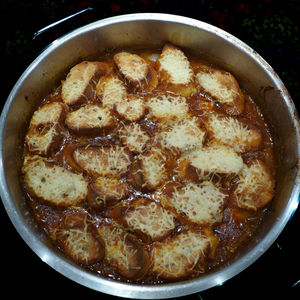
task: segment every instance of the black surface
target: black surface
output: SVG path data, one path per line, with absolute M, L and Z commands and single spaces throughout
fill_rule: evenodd
M 297 107 L 300 100 L 300 21 L 300 1 L 274 1 L 270 0 L 260 1 L 211 1 L 207 0 L 165 1 L 144 0 L 136 1 L 72 1 L 68 0 L 58 1 L 30 1 L 2 0 L 0 4 L 1 56 L 1 106 L 5 103 L 8 94 L 19 77 L 34 58 L 51 42 L 71 30 L 96 20 L 116 15 L 139 12 L 156 12 L 178 14 L 204 21 L 224 29 L 242 40 L 259 53 L 276 71 L 288 89 Z M 240 274 L 222 285 L 197 294 L 182 298 L 207 300 L 216 299 L 300 299 L 300 250 L 299 241 L 300 215 L 299 208 L 277 240 L 261 258 Z M 19 296 L 37 299 L 48 296 L 58 298 L 86 297 L 88 299 L 103 298 L 105 295 L 77 284 L 59 274 L 39 259 L 17 233 L 1 204 L 1 237 L 2 279 L 1 283 L 2 293 L 8 292 L 10 297 Z M 48 25 L 89 7 L 93 8 L 42 34 L 33 40 L 34 33 Z M 112 299 L 117 297 L 107 296 Z

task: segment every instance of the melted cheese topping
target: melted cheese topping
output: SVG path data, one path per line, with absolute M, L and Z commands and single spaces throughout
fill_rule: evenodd
M 222 220 L 223 212 L 222 214 L 225 199 L 227 195 L 222 192 L 211 182 L 207 181 L 199 185 L 192 183 L 188 183 L 181 187 L 175 187 L 171 197 L 167 197 L 163 202 L 163 205 L 170 206 L 175 208 L 178 214 L 184 213 L 188 220 L 197 224 L 213 224 Z
M 165 210 L 160 206 L 156 203 L 152 201 L 143 205 L 141 200 L 141 203 L 136 207 L 127 211 L 125 215 L 125 219 L 129 227 L 135 230 L 139 230 L 144 233 L 150 236 L 152 240 L 157 240 L 166 235 L 175 228 L 174 218 L 172 214 Z
M 169 278 L 171 279 L 186 276 L 194 269 L 200 258 L 205 256 L 205 251 L 210 244 L 210 239 L 198 232 L 190 230 L 178 234 L 175 238 L 165 240 L 161 242 L 154 243 L 151 254 L 153 269 L 158 277 Z

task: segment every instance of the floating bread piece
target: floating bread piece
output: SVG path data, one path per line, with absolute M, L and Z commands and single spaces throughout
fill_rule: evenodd
M 191 95 L 195 90 L 194 78 L 194 74 L 187 58 L 183 52 L 178 48 L 170 44 L 166 44 L 163 48 L 160 56 L 158 61 L 159 67 L 159 75 L 162 80 L 166 82 L 168 86 L 168 90 L 186 97 Z
M 77 134 L 82 135 L 96 135 L 104 132 L 105 134 L 109 130 L 114 126 L 116 122 L 114 118 L 111 114 L 109 109 L 101 107 L 97 105 L 88 104 L 74 111 L 67 114 L 66 118 L 65 123 L 70 130 Z
M 76 174 L 66 169 L 46 160 L 38 156 L 34 156 L 32 157 L 26 157 L 24 163 L 22 170 L 24 174 L 24 179 L 30 194 L 39 198 L 40 200 L 48 202 L 56 206 L 64 207 L 77 205 L 86 198 L 88 190 L 88 181 L 80 174 Z
M 224 204 L 227 197 L 228 196 L 210 181 L 204 181 L 203 183 L 199 184 L 192 183 L 190 182 L 182 184 L 176 183 L 171 183 L 166 186 L 165 192 L 163 192 L 163 197 L 161 197 L 161 202 L 163 206 L 169 209 L 174 209 L 179 217 L 183 214 L 188 221 L 198 225 L 211 225 L 222 220 Z
M 42 107 L 35 111 L 30 122 L 30 126 L 25 138 L 30 152 L 34 152 L 40 155 L 47 155 L 52 151 L 56 151 L 59 147 L 64 136 L 63 133 L 64 127 L 63 129 L 62 123 L 66 112 L 66 108 L 63 103 L 55 102 L 44 104 Z
M 181 96 L 177 95 L 167 94 L 163 94 L 161 95 L 153 96 L 147 100 L 146 105 L 149 110 L 149 118 L 155 118 L 159 120 L 164 120 L 174 118 L 182 118 L 186 116 L 189 108 L 185 98 Z
M 151 258 L 152 268 L 157 277 L 167 279 L 177 279 L 186 277 L 192 273 L 197 264 L 200 264 L 204 261 L 205 257 L 209 251 L 210 245 L 210 239 L 203 234 L 195 230 L 186 230 L 171 238 L 166 239 L 161 242 L 155 242 L 152 247 Z
M 152 190 L 160 186 L 167 178 L 167 172 L 166 165 L 168 161 L 169 157 L 168 153 L 159 148 L 152 148 L 137 156 L 130 169 L 128 181 L 132 184 L 137 188 L 140 189 Z
M 145 105 L 143 99 L 139 97 L 132 95 L 128 95 L 127 98 L 123 99 L 123 100 L 116 103 L 115 104 L 115 109 L 119 115 L 125 119 L 133 122 L 139 120 L 144 116 L 145 112 Z
M 95 86 L 101 76 L 105 75 L 108 72 L 109 68 L 107 64 L 100 62 L 95 62 L 83 61 L 72 68 L 69 72 L 65 80 L 62 84 L 62 98 L 65 103 L 69 105 L 78 105 L 87 102 L 89 98 L 93 97 L 95 90 Z
M 213 98 L 213 100 L 220 104 L 222 108 L 227 114 L 234 115 L 238 115 L 242 113 L 244 109 L 244 99 L 243 95 L 235 78 L 228 72 L 211 68 L 207 68 L 195 74 L 200 85 L 204 90 L 207 93 Z
M 262 142 L 262 133 L 257 129 L 252 128 L 233 117 L 220 117 L 216 115 L 211 115 L 205 123 L 206 127 L 210 134 L 213 139 L 219 143 L 223 144 L 232 148 L 237 152 L 244 152 L 258 150 Z
M 122 80 L 119 79 L 116 75 L 110 74 L 108 75 L 103 77 L 102 76 L 97 85 L 97 95 L 101 98 L 103 106 L 113 109 L 116 103 L 120 102 L 126 99 L 127 95 L 127 90 L 125 85 Z
M 79 167 L 89 174 L 93 176 L 111 176 L 117 178 L 121 176 L 126 172 L 128 168 L 131 163 L 131 153 L 127 148 L 116 145 L 108 146 L 101 146 L 87 145 L 85 146 L 80 146 L 74 149 L 72 153 L 72 158 Z
M 116 54 L 115 54 L 113 58 L 115 63 L 117 66 L 119 71 L 125 79 L 129 86 L 135 89 L 140 90 L 150 90 L 157 86 L 157 74 L 153 67 L 147 64 L 147 63 L 143 58 L 138 55 L 127 52 L 121 52 Z
M 199 148 L 183 154 L 181 159 L 186 159 L 190 165 L 199 171 L 199 175 L 212 174 L 238 174 L 242 169 L 244 164 L 242 159 L 240 155 L 239 155 L 231 149 L 223 146 L 217 147 L 207 147 Z
M 138 123 L 130 123 L 132 124 L 122 126 L 118 132 L 119 136 L 121 139 L 122 143 L 128 147 L 132 152 L 137 153 L 141 153 L 145 148 L 147 143 L 150 139 L 150 137 L 148 133 L 146 133 Z
M 115 221 L 110 223 L 105 223 L 100 226 L 98 230 L 101 237 L 105 243 L 105 260 L 123 276 L 129 279 L 141 279 L 145 275 L 148 270 L 150 264 L 150 260 L 149 255 L 147 251 L 134 235 L 127 232 L 119 225 Z
M 172 232 L 175 227 L 175 222 L 174 217 L 171 213 L 164 209 L 161 205 L 156 202 L 146 198 L 137 198 L 127 206 L 128 205 L 115 208 L 113 213 L 113 217 L 120 219 L 124 225 L 137 234 L 141 234 L 141 238 L 146 241 L 157 241 L 162 239 Z
M 263 207 L 269 203 L 272 199 L 274 195 L 274 180 L 271 175 L 270 172 L 264 162 L 260 160 L 253 160 L 247 165 L 245 164 L 239 177 L 240 177 L 236 187 L 233 192 L 233 196 L 238 206 L 242 208 L 251 209 L 255 210 Z
M 88 214 L 83 211 L 79 210 L 70 210 L 64 214 L 62 223 L 60 227 L 56 232 L 55 237 L 56 240 L 60 246 L 64 251 L 66 253 L 77 262 L 81 264 L 88 265 L 95 263 L 102 260 L 104 256 L 105 252 L 105 248 L 104 241 L 100 237 L 95 229 L 93 229 L 92 221 L 89 217 Z
M 105 177 L 98 177 L 89 187 L 89 191 L 87 199 L 90 207 L 101 210 L 105 207 L 114 205 L 120 200 L 125 198 L 129 192 L 129 187 L 127 183 L 115 178 Z
M 183 152 L 198 147 L 202 147 L 205 140 L 206 135 L 206 131 L 202 124 L 197 117 L 192 118 L 187 118 L 173 123 L 166 126 L 158 135 L 158 139 L 162 146 L 171 150 L 175 149 L 176 151 Z

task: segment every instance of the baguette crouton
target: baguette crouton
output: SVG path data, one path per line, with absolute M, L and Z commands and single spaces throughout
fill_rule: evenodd
M 105 255 L 105 261 L 109 264 L 115 268 L 118 273 L 128 279 L 133 279 L 137 280 L 142 278 L 147 272 L 150 266 L 150 260 L 148 252 L 140 241 L 132 234 L 127 232 L 124 228 L 113 221 L 107 222 L 100 225 L 98 229 L 99 234 L 104 241 L 106 250 Z
M 109 68 L 107 64 L 100 62 L 95 62 L 83 61 L 72 68 L 69 72 L 65 80 L 62 84 L 62 98 L 65 103 L 71 106 L 86 103 L 94 97 L 96 84 L 100 78 L 108 72 Z
M 89 186 L 89 191 L 87 200 L 90 206 L 91 207 L 98 210 L 102 210 L 106 207 L 111 206 L 115 204 L 119 201 L 127 196 L 129 192 L 129 188 L 128 184 L 115 178 L 105 177 L 100 177 L 96 178 L 94 182 Z
M 30 122 L 30 126 L 25 138 L 29 151 L 41 155 L 47 155 L 58 150 L 62 141 L 64 136 L 63 133 L 64 128 L 62 124 L 65 117 L 66 111 L 66 107 L 63 103 L 57 102 L 51 102 L 53 103 L 44 104 L 42 107 L 35 111 Z
M 166 44 L 163 48 L 160 56 L 158 60 L 159 70 L 159 75 L 162 80 L 167 83 L 167 89 L 175 93 L 186 97 L 189 96 L 196 91 L 196 88 L 194 80 L 194 74 L 189 61 L 185 55 L 182 50 L 170 44 Z
M 194 117 L 195 118 L 187 118 L 176 122 L 170 123 L 156 136 L 161 145 L 166 148 L 180 153 L 181 152 L 187 151 L 197 147 L 202 147 L 205 140 L 206 135 L 206 131 L 202 124 L 198 118 Z
M 59 207 L 65 207 L 78 205 L 86 198 L 88 190 L 88 183 L 82 174 L 76 174 L 41 157 L 36 155 L 34 156 L 25 158 L 22 170 L 24 174 L 24 180 L 28 190 L 31 195 L 36 197 L 41 201 L 43 201 Z
M 175 118 L 182 118 L 186 116 L 189 108 L 187 103 L 185 97 L 180 96 L 167 93 L 168 94 L 164 94 L 150 97 L 147 101 L 146 105 L 149 111 L 148 117 L 152 119 L 156 119 L 161 121 L 170 119 Z
M 245 164 L 240 175 L 239 174 L 239 179 L 233 191 L 232 196 L 234 200 L 239 207 L 252 210 L 256 210 L 265 206 L 271 201 L 274 195 L 274 189 L 275 183 L 266 164 L 262 161 L 257 159 L 256 160 L 252 160 L 249 164 Z
M 73 149 L 71 156 L 72 159 L 79 168 L 89 174 L 96 177 L 101 176 L 109 176 L 119 178 L 126 172 L 131 163 L 131 153 L 128 148 L 117 146 L 119 145 L 104 146 L 88 145 L 79 146 Z
M 97 94 L 100 99 L 101 99 L 103 106 L 113 109 L 116 103 L 121 102 L 127 98 L 127 90 L 125 85 L 122 80 L 121 80 L 115 75 L 109 74 L 109 75 L 102 77 L 101 78 L 97 84 Z
M 186 220 L 194 225 L 212 225 L 222 220 L 225 201 L 228 196 L 210 181 L 205 181 L 200 184 L 196 184 L 191 182 L 183 183 L 173 182 L 168 184 L 162 189 L 160 201 L 164 207 L 175 212 L 179 219 L 184 219 L 181 221 L 186 222 Z M 180 217 L 184 214 L 184 218 Z
M 242 169 L 244 164 L 242 157 L 231 149 L 227 147 L 223 146 L 216 145 L 213 147 L 206 147 L 198 148 L 189 152 L 185 152 L 181 157 L 180 168 L 180 172 L 184 173 L 186 172 L 190 172 L 194 169 L 199 177 L 205 177 L 215 174 L 222 174 L 226 175 L 233 174 L 238 174 Z M 190 174 L 184 174 L 185 177 L 190 178 Z
M 237 152 L 245 152 L 258 150 L 262 142 L 262 135 L 261 131 L 255 128 L 252 128 L 237 119 L 233 117 L 221 117 L 214 114 L 209 116 L 207 120 L 203 119 L 207 129 L 210 135 L 211 140 L 224 145 L 228 146 L 232 148 Z
M 242 113 L 244 109 L 244 97 L 241 91 L 238 83 L 232 74 L 229 73 L 222 70 L 218 70 L 213 68 L 205 68 L 197 73 L 196 76 L 198 82 L 203 91 L 209 95 L 212 99 L 214 101 L 219 104 L 226 113 L 230 115 L 238 115 Z
M 175 236 L 166 239 L 161 242 L 155 242 L 151 249 L 151 259 L 152 269 L 157 277 L 171 280 L 184 278 L 193 273 L 195 266 L 199 264 L 203 264 L 205 257 L 209 254 L 210 244 L 210 238 L 198 231 L 191 229 L 180 232 L 180 233 Z
M 125 125 L 121 127 L 118 131 L 118 134 L 120 138 L 122 143 L 126 146 L 134 153 L 140 153 L 145 150 L 147 144 L 150 140 L 150 137 L 148 133 L 144 130 L 142 128 L 138 123 L 130 123 L 132 124 Z
M 156 202 L 145 198 L 137 198 L 132 201 L 129 206 L 118 206 L 113 209 L 111 216 L 116 219 L 120 222 L 130 230 L 135 232 L 140 238 L 146 242 L 152 241 L 156 241 L 161 240 L 171 233 L 175 227 L 175 220 L 173 215 Z
M 59 246 L 73 259 L 77 262 L 84 265 L 89 265 L 100 261 L 104 258 L 105 252 L 105 246 L 104 242 L 101 238 L 97 232 L 96 228 L 93 228 L 92 220 L 89 216 L 84 210 L 76 209 L 70 209 L 65 212 L 59 229 L 56 230 L 55 239 Z
M 107 134 L 113 127 L 116 123 L 115 119 L 111 114 L 109 109 L 101 107 L 97 105 L 92 104 L 88 104 L 74 111 L 67 114 L 66 118 L 65 123 L 70 130 L 74 133 L 81 135 L 99 135 L 103 133 Z
M 121 74 L 125 79 L 131 89 L 139 91 L 149 91 L 156 87 L 157 83 L 157 74 L 154 68 L 151 66 L 141 57 L 139 55 L 126 52 L 121 52 L 116 54 L 113 58 L 116 65 L 118 69 Z

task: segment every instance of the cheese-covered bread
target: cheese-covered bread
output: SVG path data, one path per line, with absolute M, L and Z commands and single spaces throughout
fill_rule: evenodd
M 115 119 L 112 115 L 109 109 L 101 107 L 101 106 L 93 104 L 88 104 L 74 111 L 68 113 L 65 120 L 65 123 L 70 130 L 75 133 L 79 135 L 95 135 L 108 134 L 109 130 L 113 128 L 116 123 Z
M 148 142 L 150 141 L 150 137 L 148 133 L 144 130 L 140 124 L 136 123 L 129 123 L 131 124 L 121 126 L 119 130 L 118 131 L 118 135 L 120 138 L 122 143 L 126 146 L 134 153 L 140 153 L 144 151 L 146 147 Z
M 242 169 L 244 164 L 242 157 L 231 149 L 227 147 L 223 146 L 216 146 L 214 147 L 206 147 L 198 148 L 189 152 L 183 154 L 182 157 L 183 166 L 186 161 L 187 163 L 187 167 L 191 166 L 196 169 L 197 175 L 201 177 L 210 174 L 238 174 Z
M 75 147 L 72 152 L 71 157 L 77 166 L 88 174 L 96 177 L 101 176 L 111 176 L 117 178 L 121 177 L 127 170 L 131 163 L 131 154 L 128 148 L 123 147 L 116 145 L 106 146 L 86 145 Z
M 52 235 L 64 251 L 66 253 L 77 262 L 84 265 L 89 265 L 100 261 L 103 259 L 105 252 L 105 246 L 104 242 L 99 235 L 93 225 L 92 219 L 90 217 L 87 212 L 81 209 L 71 209 L 64 212 L 63 219 L 60 225 L 56 230 L 55 234 Z
M 148 241 L 156 241 L 161 240 L 171 233 L 175 227 L 175 220 L 173 215 L 162 207 L 159 203 L 146 198 L 137 198 L 132 201 L 129 205 L 124 206 L 116 207 L 112 213 L 113 217 L 120 220 L 126 227 L 140 236 L 143 240 Z
M 151 119 L 162 121 L 169 120 L 167 119 L 181 118 L 185 117 L 188 113 L 189 107 L 185 97 L 168 93 L 164 94 L 153 95 L 147 99 L 146 106 L 149 110 L 148 117 Z
M 51 152 L 55 152 L 59 148 L 64 136 L 63 134 L 64 132 L 63 122 L 66 112 L 66 107 L 63 103 L 57 102 L 53 102 L 45 104 L 35 111 L 31 119 L 28 131 L 25 138 L 29 151 L 41 155 L 46 155 Z
M 226 193 L 209 181 L 205 181 L 200 184 L 196 184 L 191 182 L 181 183 L 175 182 L 167 184 L 162 190 L 160 199 L 163 206 L 171 210 L 175 211 L 180 219 L 182 214 L 190 223 L 198 225 L 211 225 L 222 220 L 225 201 L 228 196 Z
M 40 200 L 56 206 L 63 207 L 74 206 L 79 204 L 86 198 L 88 190 L 88 182 L 82 174 L 76 174 L 65 168 L 57 165 L 47 159 L 34 155 L 36 156 L 25 158 L 24 164 L 22 169 L 24 176 L 24 180 L 28 190 L 31 195 L 36 197 Z
M 163 48 L 160 56 L 158 60 L 159 68 L 159 75 L 161 79 L 167 83 L 169 90 L 177 94 L 184 96 L 189 96 L 196 91 L 194 80 L 194 74 L 189 61 L 182 50 L 170 44 L 166 44 Z
M 228 146 L 232 148 L 237 152 L 245 152 L 258 150 L 262 142 L 262 134 L 260 130 L 243 123 L 237 119 L 233 117 L 222 117 L 215 114 L 211 114 L 205 122 L 206 127 L 209 132 L 211 140 L 224 145 Z
M 140 97 L 132 95 L 127 95 L 127 98 L 124 99 L 116 103 L 115 103 L 114 107 L 117 113 L 123 118 L 132 122 L 137 121 L 143 118 L 145 114 L 145 107 L 144 100 Z
M 157 74 L 154 68 L 151 66 L 139 55 L 127 52 L 122 52 L 115 54 L 113 58 L 116 65 L 119 71 L 125 79 L 128 84 L 132 89 L 137 90 L 152 90 L 157 84 Z
M 200 86 L 204 92 L 209 94 L 213 100 L 217 102 L 227 114 L 234 115 L 238 115 L 242 113 L 244 109 L 244 97 L 236 80 L 233 75 L 228 72 L 207 67 L 196 74 L 196 77 Z
M 232 194 L 233 198 L 239 207 L 247 209 L 255 210 L 263 207 L 267 205 L 272 199 L 274 195 L 274 180 L 271 175 L 270 171 L 265 163 L 261 160 L 255 159 L 250 162 L 249 164 L 245 164 L 240 175 L 239 174 L 239 179 L 234 189 Z
M 161 242 L 154 243 L 151 249 L 151 262 L 153 271 L 157 277 L 167 279 L 177 279 L 186 277 L 192 273 L 197 264 L 202 263 L 209 251 L 210 245 L 210 239 L 199 231 L 189 229 L 181 232 L 173 237 L 166 239 Z
M 98 210 L 102 210 L 106 207 L 112 206 L 122 199 L 123 199 L 128 195 L 129 191 L 129 187 L 127 183 L 116 178 L 100 176 L 94 180 L 94 182 L 89 185 L 89 190 L 87 199 L 90 207 Z
M 200 121 L 196 116 L 192 118 L 186 118 L 182 120 L 168 124 L 161 130 L 157 136 L 157 139 L 163 147 L 180 152 L 191 150 L 198 147 L 202 147 L 204 143 L 206 136 L 206 130 Z
M 87 103 L 89 99 L 93 99 L 96 89 L 96 84 L 101 76 L 105 75 L 109 71 L 109 67 L 107 64 L 100 62 L 96 62 L 84 61 L 74 66 L 71 70 L 70 70 L 62 84 L 62 100 L 67 104 L 71 106 L 78 105 L 83 103 Z
M 150 260 L 148 251 L 144 248 L 140 241 L 132 234 L 128 232 L 121 226 L 115 222 L 111 221 L 109 222 L 104 222 L 99 226 L 98 230 L 99 234 L 104 241 L 105 245 L 105 261 L 111 265 L 115 269 L 123 276 L 128 279 L 133 279 L 137 280 L 142 278 L 148 270 L 150 266 Z
M 137 156 L 134 161 L 131 167 L 129 172 L 129 176 L 128 181 L 132 184 L 137 188 L 143 190 L 152 190 L 162 185 L 167 178 L 167 170 L 166 165 L 169 159 L 169 154 L 165 151 L 159 148 L 154 147 Z
M 98 97 L 101 99 L 103 106 L 112 109 L 114 108 L 115 104 L 124 100 L 127 98 L 127 90 L 125 85 L 123 81 L 113 74 L 109 74 L 109 75 L 101 77 L 96 87 Z

